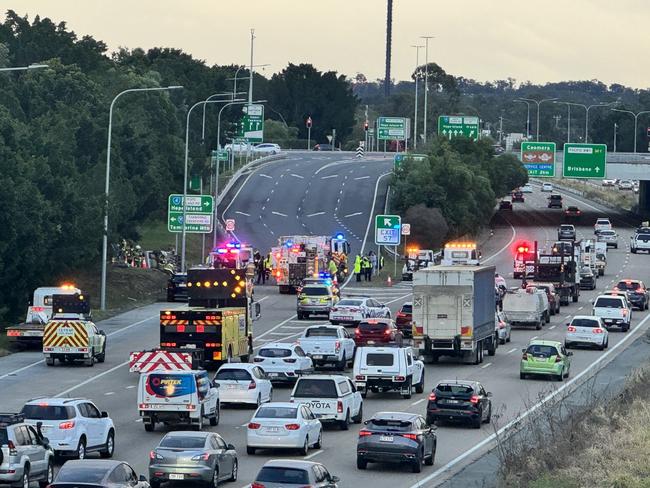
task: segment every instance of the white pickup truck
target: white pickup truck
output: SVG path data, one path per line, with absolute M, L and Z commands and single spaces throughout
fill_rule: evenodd
M 361 423 L 363 414 L 363 399 L 350 379 L 342 375 L 320 375 L 316 376 L 304 376 L 299 378 L 291 394 L 290 402 L 307 404 L 316 417 L 322 422 L 336 422 L 342 430 L 348 430 L 350 422 Z
M 606 328 L 614 326 L 620 327 L 623 333 L 629 331 L 632 314 L 632 310 L 627 298 L 623 295 L 605 294 L 597 297 L 593 305 L 592 315 L 601 318 Z
M 355 351 L 355 341 L 344 326 L 322 325 L 318 326 L 312 326 L 307 328 L 298 342 L 306 355 L 310 356 L 315 367 L 326 364 L 335 364 L 338 370 L 342 371 L 346 369 L 347 364 L 353 362 Z

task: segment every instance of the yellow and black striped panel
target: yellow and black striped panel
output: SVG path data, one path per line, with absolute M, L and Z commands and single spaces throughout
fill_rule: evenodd
M 85 324 L 79 321 L 55 321 L 47 324 L 44 335 L 43 342 L 43 347 L 66 347 L 77 348 L 88 347 L 89 343 L 88 335 Z M 61 334 L 65 328 L 66 334 Z

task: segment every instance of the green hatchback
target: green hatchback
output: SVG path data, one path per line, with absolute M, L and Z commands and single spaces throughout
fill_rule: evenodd
M 528 375 L 546 375 L 561 381 L 569 376 L 572 352 L 567 352 L 562 342 L 543 340 L 531 340 L 527 348 L 522 350 L 523 353 L 520 366 L 520 379 L 526 379 Z

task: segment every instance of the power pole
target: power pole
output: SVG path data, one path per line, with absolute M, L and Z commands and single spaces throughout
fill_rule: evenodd
M 249 83 L 248 104 L 252 106 L 253 94 L 253 82 L 254 74 L 253 70 L 254 48 L 254 41 L 255 37 L 254 33 L 254 29 L 249 30 L 251 34 L 250 55 L 250 76 Z
M 387 98 L 390 94 L 391 82 L 391 59 L 392 37 L 392 20 L 393 0 L 387 0 L 387 16 L 386 39 L 386 55 L 385 78 L 385 95 Z
M 424 142 L 426 145 L 427 139 L 427 132 L 428 110 L 428 75 L 429 67 L 428 48 L 429 40 L 435 37 L 432 36 L 421 36 L 422 39 L 425 39 L 425 71 L 424 94 L 424 99 L 423 122 L 423 132 Z

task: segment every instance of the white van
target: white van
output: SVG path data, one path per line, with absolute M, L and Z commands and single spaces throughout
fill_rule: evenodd
M 146 431 L 154 431 L 156 423 L 173 424 L 186 424 L 202 430 L 204 419 L 208 419 L 211 426 L 218 426 L 220 405 L 218 389 L 211 385 L 207 372 L 202 370 L 191 371 L 158 372 L 144 373 L 140 375 L 138 390 L 138 409 Z
M 368 389 L 374 393 L 389 391 L 399 391 L 404 399 L 411 398 L 413 386 L 417 393 L 422 393 L 424 389 L 424 363 L 416 358 L 411 347 L 362 347 L 357 349 L 353 370 L 355 385 L 363 398 L 367 397 Z

